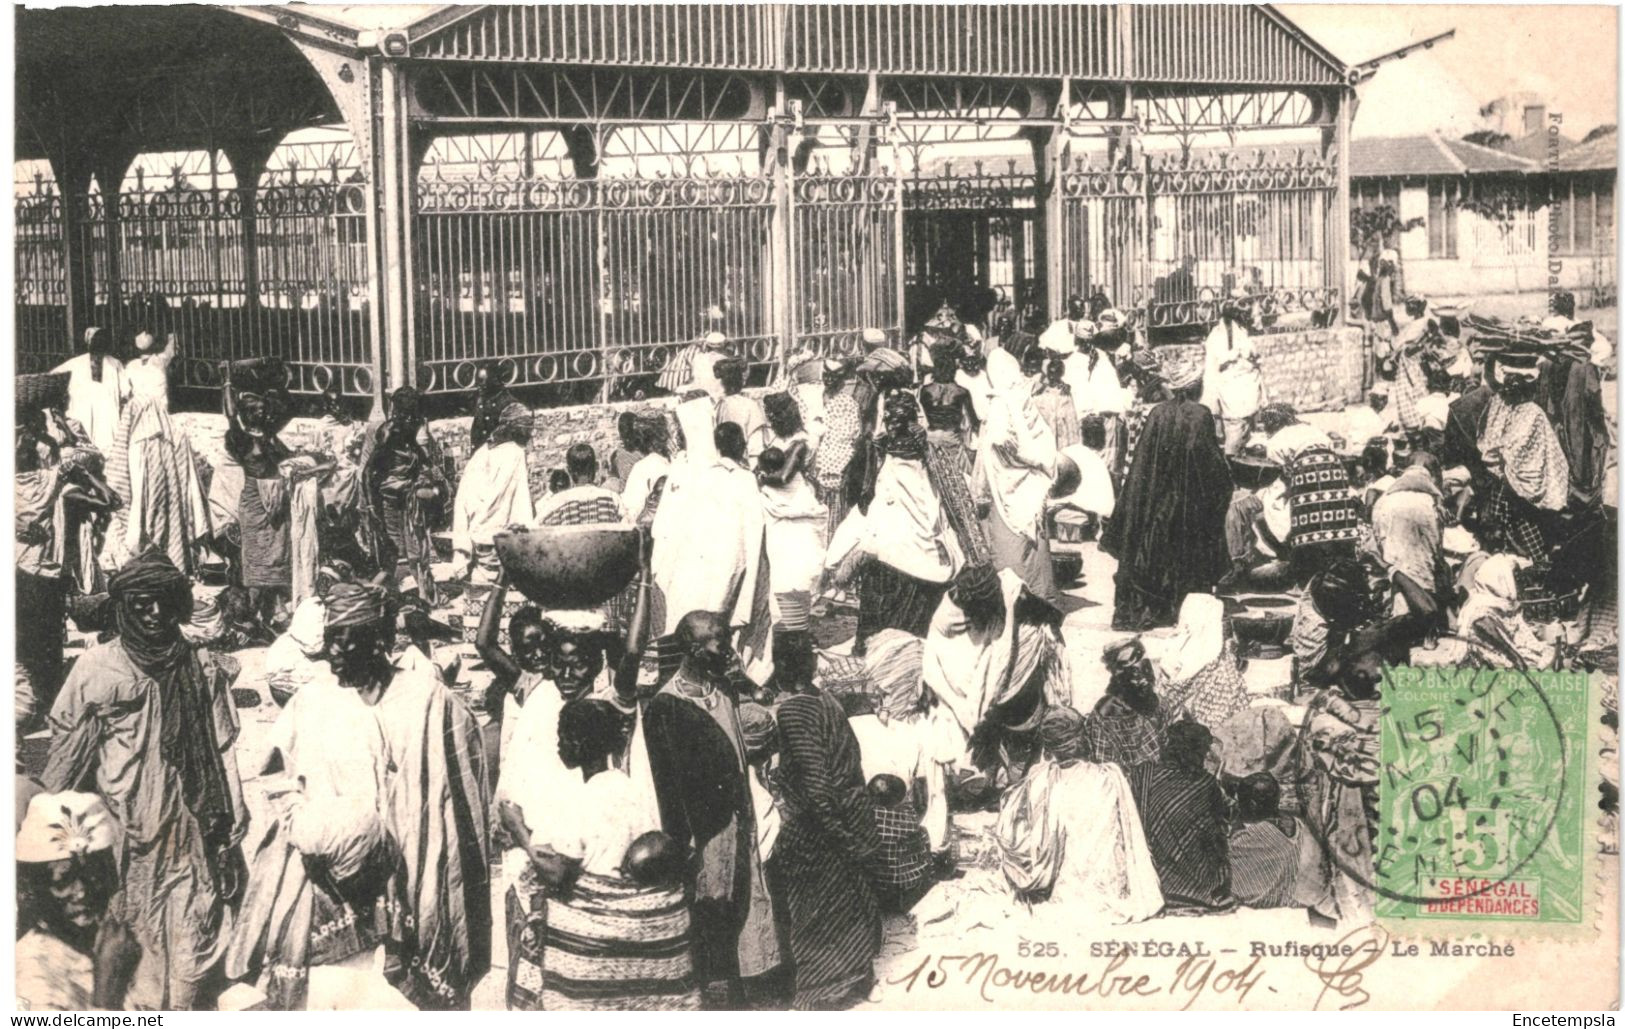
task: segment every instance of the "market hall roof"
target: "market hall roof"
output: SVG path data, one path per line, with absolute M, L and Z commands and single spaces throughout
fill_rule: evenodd
M 1495 149 L 1433 134 L 1417 136 L 1355 139 L 1350 143 L 1350 178 L 1418 178 L 1422 177 L 1500 174 L 1529 174 L 1543 170 L 1536 162 Z
M 627 5 L 556 4 L 543 6 L 489 5 L 448 9 L 406 30 L 414 57 L 433 59 L 599 63 L 824 73 L 1046 77 L 1274 86 L 1338 86 L 1347 82 L 1346 66 L 1270 5 L 991 5 L 987 4 Z
M 219 7 L 323 45 L 369 51 L 391 36 L 415 58 L 825 73 L 1031 77 L 1264 86 L 1339 86 L 1347 83 L 1347 67 L 1271 5 L 1206 5 L 783 4 L 317 5 Z M 24 10 L 19 13 L 20 28 L 40 12 Z M 19 32 L 19 55 L 31 44 L 25 32 Z M 183 18 L 201 8 L 177 7 Z

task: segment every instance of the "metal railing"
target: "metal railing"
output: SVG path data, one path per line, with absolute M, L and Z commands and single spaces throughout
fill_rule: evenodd
M 1116 303 L 1142 309 L 1150 331 L 1178 332 L 1214 322 L 1221 300 L 1237 290 L 1254 298 L 1256 311 L 1267 325 L 1282 316 L 1336 307 L 1341 291 L 1330 256 L 1335 240 L 1337 184 L 1335 163 L 1296 152 L 1287 155 L 1225 151 L 1205 153 L 1190 161 L 1178 155 L 1144 158 L 1111 166 L 1082 165 L 1064 168 L 1057 177 L 1063 205 L 1064 280 L 1069 294 L 1103 292 Z
M 865 328 L 879 328 L 895 342 L 922 320 L 909 304 L 956 286 L 1001 287 L 1017 305 L 1061 286 L 1047 305 L 1053 314 L 1067 295 L 1105 292 L 1116 305 L 1141 311 L 1154 340 L 1176 338 L 1214 320 L 1220 299 L 1238 288 L 1255 297 L 1264 320 L 1338 304 L 1332 249 L 1336 191 L 1335 162 L 1327 158 L 1225 151 L 1094 164 L 1065 156 L 1043 173 L 952 168 L 906 176 L 877 162 L 715 174 L 698 161 L 687 175 L 571 179 L 552 161 L 527 178 L 510 163 L 481 178 L 418 178 L 409 219 L 410 354 L 417 385 L 436 394 L 470 390 L 481 361 L 497 361 L 542 403 L 566 403 L 652 391 L 673 359 L 714 329 L 726 335 L 751 365 L 753 382 L 767 382 L 793 353 L 853 354 Z M 297 391 L 319 391 L 336 380 L 347 393 L 365 395 L 374 387 L 364 184 L 326 181 L 262 186 L 257 190 L 179 188 L 126 190 L 110 208 L 97 194 L 77 198 L 94 301 L 88 321 L 127 336 L 140 327 L 179 335 L 179 385 L 214 387 L 219 360 L 270 353 L 288 360 Z M 16 317 L 22 368 L 49 367 L 77 349 L 66 337 L 63 201 L 49 193 L 16 199 Z
M 60 195 L 44 192 L 14 199 L 14 292 L 17 372 L 46 372 L 76 350 L 67 338 L 67 282 L 64 265 L 62 201 Z
M 280 356 L 288 363 L 294 391 L 319 392 L 335 381 L 348 394 L 367 395 L 373 388 L 367 310 L 367 255 L 362 188 L 360 184 L 308 183 L 249 190 L 181 187 L 126 190 L 113 199 L 94 192 L 70 198 L 85 237 L 91 304 L 88 320 L 125 342 L 142 330 L 176 336 L 180 352 L 170 374 L 179 387 L 218 387 L 220 361 L 256 356 Z M 63 265 L 61 197 L 48 195 L 19 199 L 17 311 L 21 364 L 50 366 L 78 349 L 66 336 L 66 289 Z

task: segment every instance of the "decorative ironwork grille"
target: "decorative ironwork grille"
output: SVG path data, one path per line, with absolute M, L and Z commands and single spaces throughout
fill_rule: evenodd
M 1142 221 L 1145 199 L 1145 172 L 1130 166 L 1109 167 L 1085 162 L 1067 167 L 1056 179 L 1062 205 L 1060 248 L 1066 294 L 1087 297 L 1101 291 L 1118 304 L 1128 303 L 1140 295 L 1144 282 L 1140 257 L 1144 252 Z M 1065 297 L 1054 298 L 1054 313 L 1059 313 Z
M 1042 301 L 1043 285 L 1037 270 L 1036 233 L 1038 189 L 1035 175 L 1017 171 L 1013 160 L 1005 173 L 989 172 L 981 161 L 967 174 L 956 174 L 952 165 L 946 165 L 935 175 L 916 174 L 904 179 L 905 235 L 905 285 L 911 317 L 929 313 L 915 299 L 921 299 L 934 310 L 940 300 L 956 301 L 955 291 L 970 287 L 993 288 L 1021 309 L 1027 301 Z
M 1084 296 L 1103 291 L 1114 303 L 1145 309 L 1151 330 L 1183 330 L 1215 321 L 1220 299 L 1237 290 L 1256 298 L 1256 311 L 1265 325 L 1285 314 L 1335 307 L 1340 293 L 1329 248 L 1335 244 L 1336 163 L 1298 152 L 1288 155 L 1226 151 L 1203 154 L 1188 162 L 1181 155 L 1156 155 L 1113 167 L 1083 163 L 1064 169 L 1057 178 L 1063 206 L 1062 233 L 1063 280 L 1069 293 Z
M 897 276 L 901 193 L 896 176 L 889 170 L 878 169 L 858 174 L 815 174 L 796 176 L 791 190 L 795 348 L 827 356 L 858 353 L 864 328 L 881 328 L 894 342 L 900 338 L 902 317 Z
M 776 205 L 771 182 L 758 175 L 710 178 L 494 179 L 419 182 L 414 222 L 420 386 L 435 393 L 471 388 L 479 362 L 500 359 L 515 385 L 569 385 L 607 382 L 612 395 L 651 385 L 675 354 L 715 329 L 726 334 L 754 366 L 777 365 L 778 339 L 767 304 L 772 276 L 769 232 Z
M 17 197 L 14 202 L 14 291 L 17 371 L 26 373 L 48 371 L 71 353 L 71 342 L 67 337 L 67 286 L 64 266 L 62 204 L 60 195 L 43 191 L 34 195 Z
M 1337 184 L 1336 164 L 1298 152 L 1290 154 L 1230 151 L 1210 154 L 1188 162 L 1168 157 L 1147 162 L 1150 236 L 1147 257 L 1149 296 L 1141 291 L 1137 299 L 1148 304 L 1152 329 L 1206 324 L 1216 319 L 1218 301 L 1235 290 L 1255 298 L 1255 314 L 1266 325 L 1283 314 L 1335 307 L 1341 290 L 1331 279 L 1330 247 L 1343 245 L 1333 237 Z
M 141 330 L 176 334 L 179 350 L 170 374 L 178 387 L 217 387 L 220 361 L 254 356 L 277 355 L 289 363 L 292 390 L 317 393 L 335 381 L 347 394 L 368 395 L 373 387 L 367 309 L 367 256 L 363 186 L 355 183 L 309 183 L 265 187 L 255 192 L 230 188 L 204 189 L 179 181 L 163 189 L 132 187 L 111 198 L 95 192 L 73 197 L 86 238 L 91 322 L 125 341 Z M 67 338 L 60 197 L 37 197 L 18 200 L 18 317 L 22 351 L 31 365 L 55 364 L 75 349 Z

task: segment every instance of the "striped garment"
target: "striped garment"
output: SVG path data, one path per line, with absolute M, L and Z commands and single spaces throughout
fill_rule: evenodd
M 513 949 L 507 1001 L 511 1010 L 599 1010 L 632 1011 L 699 1010 L 700 993 L 694 977 L 689 904 L 681 887 L 641 887 L 627 880 L 582 873 L 565 898 L 544 896 L 528 868 L 521 878 L 521 891 L 509 891 L 509 939 Z
M 887 629 L 896 629 L 924 639 L 936 610 L 948 588 L 948 583 L 933 583 L 906 574 L 877 558 L 862 564 L 857 583 L 859 600 L 857 636 L 858 649 L 865 647 L 870 638 Z
M 1285 468 L 1291 516 L 1290 546 L 1297 547 L 1358 540 L 1360 526 L 1359 505 L 1351 493 L 1347 471 L 1340 456 L 1328 448 L 1316 447 L 1300 452 Z
M 859 758 L 859 745 L 839 703 L 830 694 L 797 694 L 784 701 L 776 711 L 781 745 L 780 781 L 783 785 L 783 827 L 768 866 L 776 900 L 782 897 L 794 967 L 794 1007 L 799 1010 L 844 1009 L 865 996 L 874 980 L 874 964 L 883 937 L 878 903 L 868 875 L 879 863 L 881 845 Z
M 1319 908 L 1325 903 L 1328 889 L 1319 842 L 1302 822 L 1290 816 L 1242 824 L 1233 828 L 1228 842 L 1233 893 L 1240 904 L 1255 908 L 1298 907 Z
M 150 546 L 157 546 L 175 567 L 191 575 L 196 565 L 191 544 L 211 534 L 208 512 L 189 441 L 183 435 L 159 433 L 133 443 L 129 439 L 141 414 L 133 402 L 126 407 L 115 434 L 114 452 L 106 464 L 108 486 L 122 499 L 123 507 L 113 512 L 104 539 L 104 564 L 117 569 Z M 133 478 L 132 452 L 139 450 L 140 483 Z
M 1139 765 L 1125 770 L 1149 847 L 1167 909 L 1223 910 L 1235 906 L 1230 887 L 1226 801 L 1217 780 L 1210 773 L 1161 763 Z
M 970 454 L 957 432 L 934 430 L 927 433 L 926 469 L 931 483 L 941 499 L 944 514 L 957 536 L 967 564 L 987 563 L 990 555 L 986 534 L 978 517 L 971 486 L 972 468 Z

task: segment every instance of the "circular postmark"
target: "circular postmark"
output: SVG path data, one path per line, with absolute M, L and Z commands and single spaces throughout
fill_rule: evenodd
M 1403 905 L 1458 904 L 1502 891 L 1529 867 L 1558 826 L 1568 786 L 1568 738 L 1556 708 L 1536 677 L 1521 669 L 1460 668 L 1456 669 L 1384 669 L 1382 698 L 1357 704 L 1326 690 L 1311 700 L 1297 729 L 1293 762 L 1304 822 L 1331 863 L 1360 889 Z M 1427 675 L 1427 689 L 1408 697 L 1397 681 L 1399 672 Z M 1407 877 L 1378 871 L 1404 865 L 1412 870 L 1406 886 L 1397 885 Z M 1337 824 L 1357 811 L 1358 826 Z

